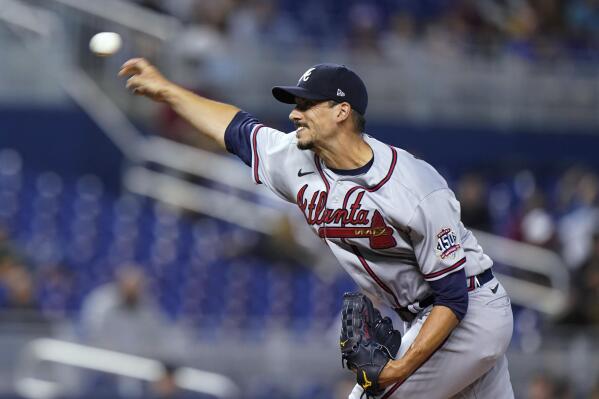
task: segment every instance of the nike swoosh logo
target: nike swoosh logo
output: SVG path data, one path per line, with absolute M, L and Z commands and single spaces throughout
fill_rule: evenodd
M 315 173 L 314 171 L 306 172 L 302 172 L 302 170 L 301 168 L 298 172 L 297 176 L 300 177 L 306 176 L 307 175 Z
M 497 291 L 499 286 L 499 285 L 498 283 L 495 287 L 491 288 L 490 288 L 494 295 Z

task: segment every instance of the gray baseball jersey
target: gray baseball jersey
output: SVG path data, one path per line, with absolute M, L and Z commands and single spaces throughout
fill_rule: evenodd
M 295 203 L 313 230 L 330 248 L 342 266 L 362 290 L 385 301 L 393 308 L 410 310 L 424 320 L 428 314 L 421 305 L 421 301 L 434 296 L 435 303 L 449 306 L 465 325 L 472 317 L 465 314 L 475 292 L 466 293 L 466 280 L 472 291 L 479 288 L 473 280 L 493 265 L 491 259 L 483 253 L 474 236 L 460 221 L 460 206 L 446 182 L 433 167 L 405 151 L 385 144 L 367 135 L 362 136 L 374 153 L 372 161 L 364 167 L 350 172 L 329 169 L 313 152 L 298 149 L 296 135 L 284 133 L 261 125 L 247 113 L 239 112 L 229 126 L 225 138 L 228 150 L 236 154 L 251 167 L 254 181 L 265 185 L 284 200 Z M 440 397 L 454 395 L 488 371 L 489 367 L 478 366 L 479 374 L 471 373 L 463 377 L 457 388 L 439 393 Z M 471 340 L 461 344 L 470 346 L 487 338 L 473 330 L 467 330 Z M 502 357 L 506 347 L 505 339 L 501 339 L 496 358 Z M 497 398 L 509 398 L 511 391 L 508 377 L 505 394 Z M 397 392 L 418 392 L 406 384 Z M 500 320 L 496 323 L 507 327 L 508 321 Z M 507 375 L 507 368 L 503 369 L 498 375 Z M 434 356 L 445 356 L 443 349 Z M 407 380 L 418 381 L 414 375 Z M 474 363 L 479 356 L 475 354 L 472 358 Z M 493 334 L 488 339 L 498 340 Z M 470 350 L 465 348 L 462 357 Z M 501 329 L 504 338 L 506 329 Z
M 285 134 L 266 127 L 256 127 L 252 133 L 253 156 L 252 160 L 253 176 L 255 182 L 264 184 L 285 200 L 296 203 L 314 232 L 327 243 L 343 267 L 363 290 L 388 302 L 391 307 L 405 307 L 431 294 L 431 289 L 427 281 L 434 281 L 465 267 L 467 276 L 474 276 L 491 267 L 492 261 L 483 252 L 472 233 L 465 229 L 459 218 L 459 204 L 445 181 L 431 166 L 400 149 L 393 148 L 365 134 L 364 138 L 374 151 L 374 161 L 368 172 L 357 176 L 339 175 L 327 168 L 313 152 L 297 150 L 295 134 Z

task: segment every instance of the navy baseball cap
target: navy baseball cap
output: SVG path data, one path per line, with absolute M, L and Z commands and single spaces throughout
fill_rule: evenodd
M 325 63 L 316 65 L 308 69 L 300 78 L 296 86 L 275 86 L 272 90 L 272 94 L 278 101 L 289 104 L 295 104 L 295 97 L 298 97 L 310 100 L 333 100 L 339 102 L 347 102 L 360 114 L 364 115 L 367 107 L 368 99 L 367 91 L 365 85 L 360 77 L 353 71 L 344 65 Z

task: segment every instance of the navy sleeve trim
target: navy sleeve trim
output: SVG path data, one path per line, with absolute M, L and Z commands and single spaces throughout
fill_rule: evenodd
M 239 111 L 232 120 L 226 129 L 224 138 L 227 151 L 238 156 L 246 165 L 251 166 L 252 162 L 251 133 L 254 127 L 259 124 L 258 120 L 248 113 L 243 111 Z
M 434 305 L 442 305 L 451 309 L 459 320 L 461 321 L 467 312 L 469 298 L 466 283 L 466 277 L 464 269 L 459 270 L 443 277 L 443 278 L 433 281 L 428 281 L 434 293 Z
M 251 139 L 253 151 L 254 161 L 253 172 L 254 180 L 256 184 L 262 184 L 259 175 L 259 169 L 260 159 L 258 150 L 257 145 L 257 137 L 258 133 L 263 126 L 264 125 L 257 125 L 254 129 L 253 135 L 251 133 Z
M 466 261 L 466 257 L 464 257 L 452 265 L 446 268 L 436 272 L 431 273 L 424 275 L 425 280 L 429 281 L 429 282 L 443 278 L 446 275 L 450 274 L 454 272 L 459 268 L 463 269 L 463 265 L 464 265 Z

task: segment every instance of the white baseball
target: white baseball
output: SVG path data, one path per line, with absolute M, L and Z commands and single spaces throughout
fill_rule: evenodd
M 109 56 L 113 54 L 119 50 L 122 44 L 121 36 L 117 33 L 113 32 L 101 32 L 94 35 L 91 39 L 89 45 L 91 51 L 95 54 L 99 56 Z

